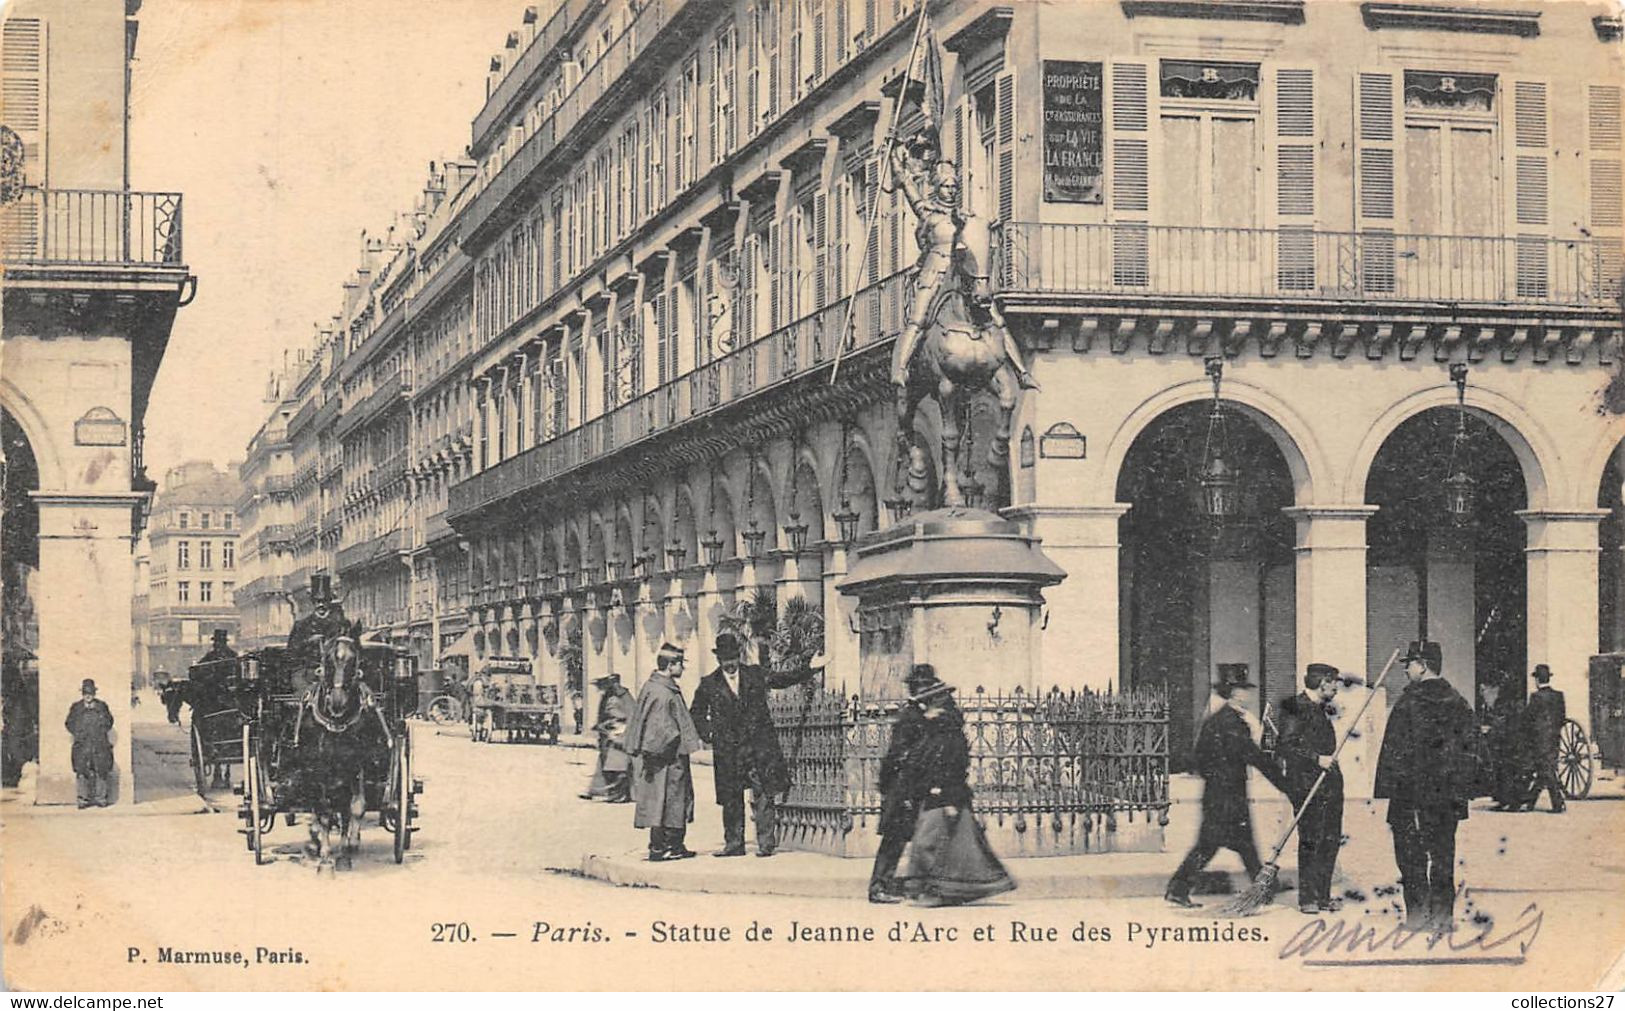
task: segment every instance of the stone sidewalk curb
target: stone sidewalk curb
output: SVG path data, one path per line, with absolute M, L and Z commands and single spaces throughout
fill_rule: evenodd
M 579 869 L 583 876 L 619 886 L 720 894 L 761 894 L 821 898 L 852 898 L 865 896 L 872 862 L 865 858 L 842 858 L 807 852 L 782 851 L 769 860 L 748 856 L 720 860 L 707 853 L 682 861 L 649 862 L 643 850 L 610 854 L 584 853 Z M 1023 898 L 1109 899 L 1162 896 L 1180 854 L 1151 853 L 1147 854 L 1097 854 L 1062 857 L 1009 859 L 1004 863 Z M 1193 894 L 1215 896 L 1238 894 L 1252 883 L 1242 871 L 1209 870 L 1200 877 Z M 1295 886 L 1295 868 L 1282 865 L 1283 890 Z

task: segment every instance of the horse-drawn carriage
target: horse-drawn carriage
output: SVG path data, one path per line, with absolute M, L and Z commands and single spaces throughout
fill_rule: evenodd
M 190 708 L 189 759 L 198 793 L 203 796 L 210 787 L 223 789 L 230 785 L 230 767 L 243 761 L 240 743 L 244 719 L 235 693 L 239 670 L 236 658 L 204 659 L 189 666 L 186 678 L 171 679 L 162 686 L 161 694 L 171 722 L 179 722 L 179 708 L 183 703 Z
M 561 729 L 561 708 L 558 685 L 537 684 L 528 658 L 493 657 L 488 659 L 480 675 L 483 687 L 473 700 L 473 740 L 489 742 L 500 732 L 507 742 L 533 742 L 545 739 L 552 744 L 557 744 Z
M 356 625 L 285 648 L 273 647 L 246 654 L 239 661 L 240 750 L 245 769 L 239 813 L 247 843 L 258 864 L 265 862 L 264 838 L 280 813 L 291 826 L 299 813 L 311 814 L 311 845 L 323 866 L 347 867 L 359 841 L 360 822 L 367 811 L 377 812 L 381 825 L 393 835 L 393 858 L 399 864 L 410 847 L 421 783 L 412 776 L 411 736 L 405 717 L 417 707 L 416 657 L 388 644 L 362 641 Z M 332 835 L 337 829 L 342 844 L 335 854 Z

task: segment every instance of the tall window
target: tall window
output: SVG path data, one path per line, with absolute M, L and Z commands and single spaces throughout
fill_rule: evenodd
M 213 583 L 210 581 L 201 581 L 199 584 L 199 603 L 207 604 L 213 602 Z
M 665 157 L 667 130 L 667 101 L 664 89 L 659 89 L 651 96 L 646 110 L 644 134 L 644 215 L 648 216 L 658 212 L 664 205 L 666 196 Z
M 697 175 L 698 150 L 697 145 L 699 82 L 699 60 L 697 54 L 691 54 L 683 60 L 680 76 L 676 126 L 677 130 L 674 178 L 674 188 L 679 192 L 687 188 Z
M 212 569 L 212 542 L 207 540 L 201 540 L 198 544 L 199 569 Z
M 1257 226 L 1259 213 L 1258 175 L 1259 153 L 1258 64 L 1163 60 L 1160 65 L 1162 156 L 1162 191 L 1164 220 L 1173 225 L 1244 228 Z
M 190 588 L 190 582 L 185 580 L 177 581 L 176 588 L 176 596 L 177 602 L 183 604 L 190 603 L 191 599 Z
M 490 425 L 486 387 L 482 386 L 478 393 L 476 409 L 479 422 L 479 444 L 478 463 L 480 471 L 486 469 L 489 465 L 489 447 Z
M 178 515 L 178 525 L 179 529 L 188 529 L 190 525 L 190 513 L 185 510 L 181 510 Z
M 1499 234 L 1499 149 L 1496 138 L 1496 79 L 1494 75 L 1406 71 L 1404 75 L 1406 231 L 1420 235 L 1490 236 Z
M 177 569 L 185 569 L 190 568 L 190 542 L 186 540 L 179 540 L 176 545 L 176 565 Z
M 222 513 L 222 529 L 229 530 L 233 529 L 235 520 L 233 512 L 228 510 Z
M 713 164 L 734 151 L 737 141 L 735 110 L 737 41 L 735 24 L 730 17 L 717 31 L 713 40 L 712 113 L 712 130 L 711 151 Z
M 235 555 L 235 543 L 230 541 L 224 541 L 221 546 L 221 567 L 228 570 L 234 569 Z
M 211 512 L 205 511 L 200 513 L 199 529 L 208 530 L 211 526 Z

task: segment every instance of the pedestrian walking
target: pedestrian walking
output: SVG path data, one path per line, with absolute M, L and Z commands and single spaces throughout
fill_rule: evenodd
M 714 651 L 720 666 L 698 684 L 689 710 L 699 737 L 712 747 L 716 801 L 722 808 L 724 847 L 712 855 L 719 857 L 744 856 L 745 790 L 751 793 L 758 857 L 771 857 L 777 849 L 776 797 L 790 789 L 791 779 L 767 703 L 767 692 L 801 683 L 825 665 L 821 653 L 799 669 L 788 672 L 769 672 L 758 666 L 741 663 L 741 644 L 736 636 L 725 631 L 717 636 Z
M 1337 909 L 1341 903 L 1331 893 L 1331 882 L 1341 842 L 1344 795 L 1343 775 L 1333 756 L 1337 749 L 1337 735 L 1330 716 L 1339 685 L 1340 670 L 1330 664 L 1310 663 L 1305 670 L 1303 691 L 1281 703 L 1282 719 L 1277 753 L 1283 761 L 1287 797 L 1301 814 L 1298 825 L 1298 899 L 1300 911 L 1312 915 Z M 1318 790 L 1313 787 L 1324 771 L 1325 777 Z
M 1182 908 L 1200 908 L 1189 896 L 1195 879 L 1221 848 L 1231 849 L 1241 857 L 1249 879 L 1256 879 L 1262 870 L 1251 823 L 1247 786 L 1247 768 L 1256 768 L 1278 789 L 1287 790 L 1280 768 L 1258 747 L 1263 728 L 1251 711 L 1257 685 L 1250 680 L 1248 664 L 1242 663 L 1218 663 L 1213 692 L 1223 703 L 1209 714 L 1199 731 L 1195 747 L 1195 768 L 1204 781 L 1201 822 L 1197 841 L 1167 884 L 1165 900 Z
M 1525 764 L 1520 735 L 1524 703 L 1518 686 L 1513 683 L 1518 676 L 1509 671 L 1504 678 L 1486 685 L 1482 690 L 1484 705 L 1479 718 L 1490 766 L 1486 773 L 1494 811 L 1515 811 L 1521 806 L 1529 776 Z
M 954 700 L 952 688 L 940 680 L 931 664 L 916 664 L 906 680 L 911 697 L 899 716 L 882 770 L 882 846 L 872 871 L 869 897 L 871 902 L 896 902 L 906 893 L 927 906 L 959 905 L 1015 889 L 1015 884 L 991 848 L 973 812 L 973 795 L 968 781 L 969 753 L 962 714 Z M 906 842 L 910 856 L 906 880 L 899 883 L 894 872 Z
M 703 746 L 677 683 L 684 669 L 684 650 L 668 642 L 662 644 L 657 654 L 657 669 L 641 688 L 625 738 L 626 751 L 632 758 L 632 794 L 635 804 L 634 826 L 649 829 L 648 860 L 657 861 L 690 858 L 696 854 L 684 845 L 687 826 L 693 819 L 694 797 L 690 757 Z
M 580 795 L 583 799 L 606 798 L 609 803 L 626 803 L 630 801 L 631 782 L 630 778 L 631 760 L 626 751 L 625 734 L 635 703 L 630 693 L 622 684 L 618 674 L 610 674 L 593 681 L 601 694 L 594 730 L 598 741 L 598 755 L 595 770 L 586 792 Z
M 1563 693 L 1551 687 L 1552 674 L 1547 664 L 1536 664 L 1531 676 L 1538 686 L 1525 705 L 1521 723 L 1521 734 L 1528 777 L 1521 800 L 1525 810 L 1534 810 L 1542 792 L 1546 792 L 1550 799 L 1552 813 L 1563 813 L 1566 808 L 1565 794 L 1557 775 L 1557 761 L 1561 732 L 1567 717 Z
M 98 696 L 95 680 L 87 678 L 82 681 L 82 698 L 71 705 L 64 724 L 73 738 L 71 761 L 77 782 L 77 804 L 80 809 L 92 806 L 109 807 L 110 779 L 113 769 L 113 753 L 110 736 L 115 722 L 109 708 Z
M 1387 819 L 1391 829 L 1404 900 L 1407 927 L 1443 933 L 1454 928 L 1456 832 L 1460 821 L 1466 819 L 1476 777 L 1474 738 L 1478 731 L 1471 706 L 1441 675 L 1443 659 L 1439 643 L 1413 640 L 1404 658 L 1410 683 L 1390 713 L 1376 768 L 1374 796 L 1389 800 Z

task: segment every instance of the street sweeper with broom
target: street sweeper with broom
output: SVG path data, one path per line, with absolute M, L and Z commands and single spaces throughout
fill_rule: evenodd
M 1224 702 L 1204 720 L 1195 745 L 1195 768 L 1204 780 L 1201 823 L 1197 841 L 1167 885 L 1164 899 L 1182 908 L 1200 908 L 1189 896 L 1195 879 L 1222 847 L 1239 854 L 1250 877 L 1256 878 L 1263 872 L 1251 824 L 1247 785 L 1247 768 L 1258 768 L 1275 787 L 1285 792 L 1286 783 L 1280 769 L 1258 746 L 1262 727 L 1252 712 L 1256 684 L 1251 681 L 1246 663 L 1219 663 L 1213 691 Z

